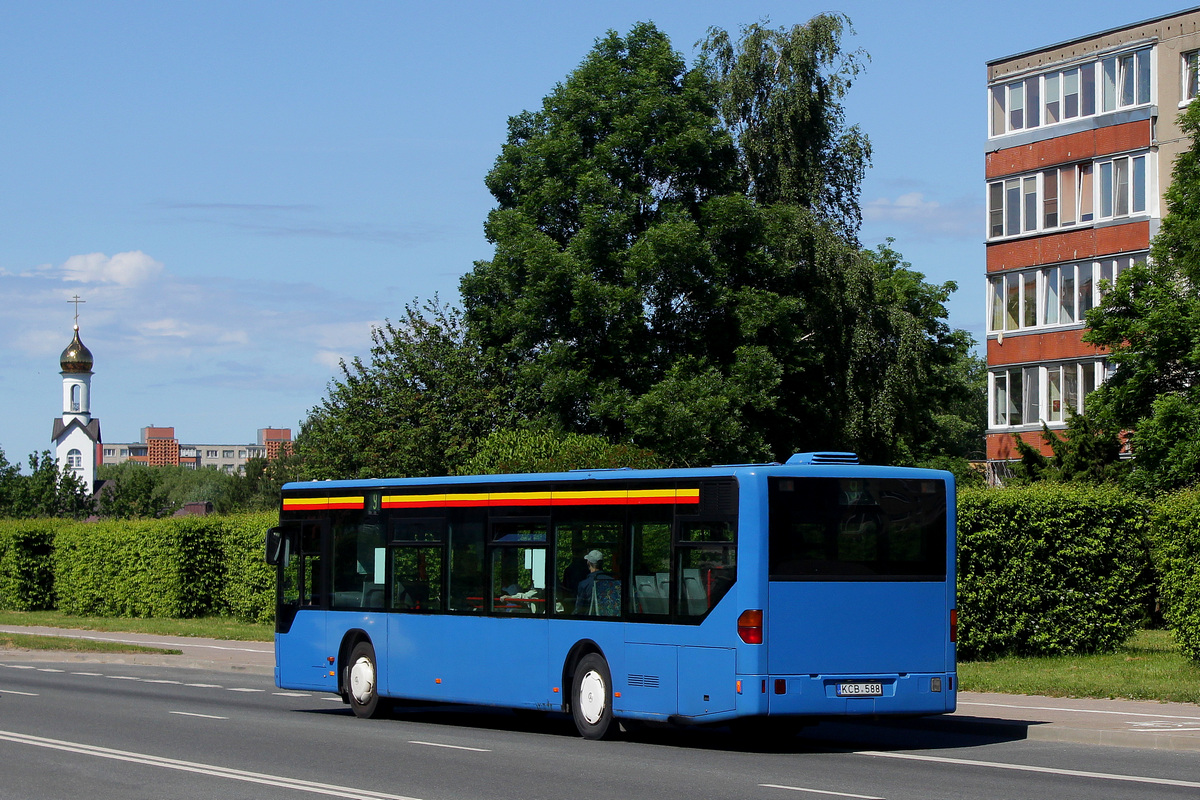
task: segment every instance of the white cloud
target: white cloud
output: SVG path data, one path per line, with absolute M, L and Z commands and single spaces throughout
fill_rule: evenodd
M 163 264 L 139 250 L 119 253 L 110 258 L 102 253 L 72 256 L 62 266 L 64 280 L 87 283 L 106 283 L 124 286 L 134 286 L 142 284 L 160 275 L 163 270 Z
M 352 357 L 343 353 L 327 350 L 320 350 L 315 352 L 312 360 L 314 363 L 333 371 L 338 369 L 343 359 L 348 360 Z
M 980 238 L 983 218 L 982 210 L 977 201 L 957 201 L 949 205 L 927 198 L 922 192 L 908 192 L 893 199 L 882 197 L 871 200 L 863 206 L 864 222 L 874 228 L 879 229 L 889 225 L 909 230 L 924 236 L 959 238 Z

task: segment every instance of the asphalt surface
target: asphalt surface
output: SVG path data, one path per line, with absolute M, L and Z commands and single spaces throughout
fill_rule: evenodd
M 989 736 L 1010 740 L 1025 740 L 1189 752 L 1200 752 L 1200 705 L 959 692 L 958 709 L 954 714 L 899 720 L 878 719 L 873 724 L 889 728 Z M 145 634 L 113 633 L 34 627 L 0 626 L 0 632 L 33 634 L 123 642 L 182 651 L 181 655 L 70 653 L 58 651 L 0 651 L 0 657 L 19 657 L 26 661 L 138 664 L 272 675 L 274 666 L 273 644 L 262 642 L 242 642 Z M 823 728 L 835 733 L 840 726 L 864 723 L 856 721 L 822 723 L 814 733 Z

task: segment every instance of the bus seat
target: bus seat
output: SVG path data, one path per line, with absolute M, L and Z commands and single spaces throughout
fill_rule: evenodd
M 698 569 L 683 569 L 682 574 L 682 588 L 687 614 L 694 615 L 702 615 L 707 612 L 708 608 L 707 596 L 700 580 Z
M 661 594 L 656 577 L 648 575 L 635 576 L 635 597 L 638 603 L 637 608 L 641 613 L 662 614 L 667 613 L 667 598 Z

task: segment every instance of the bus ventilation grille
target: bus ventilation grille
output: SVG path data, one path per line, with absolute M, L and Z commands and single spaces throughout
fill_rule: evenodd
M 639 675 L 629 674 L 627 681 L 627 685 L 633 687 L 658 688 L 660 684 L 659 676 L 651 675 Z
M 787 465 L 813 465 L 834 464 L 857 465 L 859 461 L 856 453 L 846 452 L 811 452 L 807 453 L 796 453 L 787 460 Z

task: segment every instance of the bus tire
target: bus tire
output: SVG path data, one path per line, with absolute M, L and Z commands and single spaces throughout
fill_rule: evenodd
M 355 715 L 361 718 L 382 718 L 389 705 L 382 703 L 378 691 L 378 672 L 376 656 L 372 644 L 368 641 L 363 641 L 356 644 L 351 652 L 346 669 L 345 689 L 349 698 L 349 703 Z
M 613 723 L 613 694 L 610 670 L 605 659 L 597 653 L 590 653 L 582 658 L 575 669 L 572 683 L 571 712 L 578 732 L 586 739 L 597 740 L 606 738 L 616 731 L 618 726 Z

